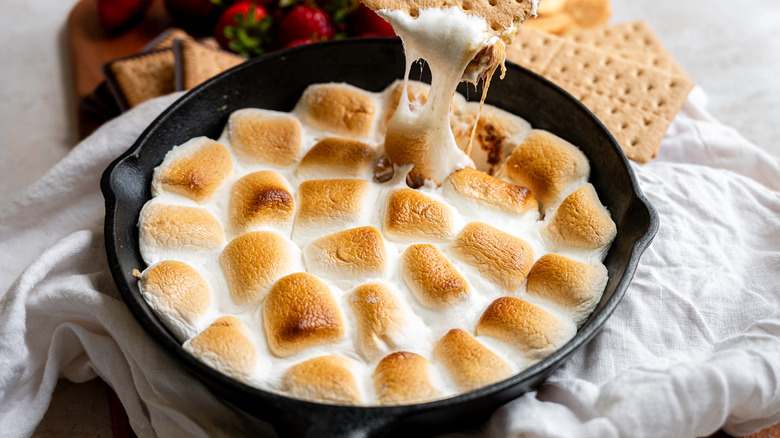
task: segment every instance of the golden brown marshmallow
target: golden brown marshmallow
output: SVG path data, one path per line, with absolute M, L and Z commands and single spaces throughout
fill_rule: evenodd
M 458 120 L 453 122 L 453 131 L 457 144 L 461 149 L 466 150 L 470 141 L 472 142 L 470 156 L 478 169 L 489 174 L 494 174 L 517 145 L 523 134 L 531 129 L 529 123 L 510 113 L 491 106 L 485 106 L 480 109 L 479 102 L 471 102 L 458 115 Z M 472 129 L 474 133 L 473 141 L 471 139 Z
M 338 404 L 356 405 L 360 403 L 361 397 L 356 380 L 350 369 L 350 361 L 342 356 L 320 356 L 297 364 L 289 368 L 282 379 L 281 390 L 295 397 L 307 400 Z
M 561 322 L 553 316 L 540 308 L 520 299 L 512 297 L 501 297 L 491 303 L 480 318 L 476 331 L 477 335 L 491 336 L 510 344 L 517 349 L 523 352 L 531 359 L 537 361 L 542 359 L 561 347 L 574 336 L 574 329 Z
M 308 87 L 304 92 L 295 109 L 307 123 L 336 134 L 355 138 L 368 135 L 373 127 L 377 111 L 377 106 L 374 100 L 362 90 L 345 84 L 316 84 Z
M 584 154 L 576 147 L 562 139 L 546 131 L 533 130 L 512 153 L 506 162 L 506 174 L 514 182 L 531 189 L 538 199 L 547 207 L 555 204 L 562 198 L 567 188 L 577 181 L 586 181 L 590 173 L 590 169 L 588 161 Z
M 595 190 L 591 184 L 587 184 L 565 198 L 556 211 L 552 219 L 542 230 L 546 237 L 555 245 L 560 248 L 567 247 L 592 250 L 603 250 L 615 239 L 617 229 L 607 210 L 601 203 Z
M 387 259 L 384 241 L 380 232 L 375 227 L 365 226 L 342 231 L 319 238 L 308 245 L 304 250 L 304 259 L 308 271 L 333 280 L 350 280 L 382 276 L 387 268 Z
M 269 346 L 273 354 L 279 357 L 287 357 L 305 348 L 338 341 L 345 332 L 343 317 L 335 299 L 326 284 L 313 275 L 305 273 L 295 273 L 283 277 L 274 284 L 266 298 L 263 308 L 264 323 Z
M 508 364 L 488 348 L 475 339 L 472 335 L 461 329 L 452 329 L 440 339 L 434 348 L 434 355 L 438 361 L 442 362 L 449 372 L 460 390 L 464 392 L 494 383 L 508 377 L 512 372 Z
M 431 309 L 441 308 L 452 305 L 467 299 L 469 292 L 469 287 L 467 281 L 456 269 L 441 250 L 431 244 L 416 244 L 408 247 L 402 255 L 401 262 L 402 275 L 407 285 L 423 305 Z
M 301 160 L 297 170 L 297 175 L 309 178 L 317 178 L 338 176 L 343 177 L 360 177 L 366 175 L 371 170 L 375 160 L 376 150 L 367 144 L 356 140 L 335 137 L 331 137 L 320 141 L 307 152 Z
M 226 374 L 243 380 L 249 377 L 255 365 L 257 352 L 254 346 L 248 338 L 243 323 L 233 316 L 225 316 L 218 319 L 202 332 L 188 341 L 183 345 L 184 349 L 212 367 Z
M 242 157 L 251 161 L 285 166 L 292 164 L 296 161 L 301 147 L 301 126 L 297 119 L 291 116 L 280 114 L 273 114 L 255 109 L 243 109 L 232 113 L 228 121 L 227 129 L 228 139 L 234 151 Z
M 180 339 L 189 337 L 189 332 L 195 325 L 197 319 L 205 314 L 211 302 L 211 290 L 204 278 L 191 266 L 183 262 L 166 260 L 154 265 L 145 270 L 141 277 L 141 290 L 145 298 L 159 315 L 164 315 L 164 319 L 173 319 L 175 324 L 164 321 L 177 335 Z M 177 327 L 182 323 L 186 324 L 187 329 L 183 330 Z
M 546 254 L 536 261 L 528 275 L 527 293 L 555 302 L 571 311 L 576 325 L 581 325 L 587 318 L 596 306 L 602 295 L 608 279 L 607 269 L 602 264 L 594 265 L 587 264 L 558 254 Z
M 431 366 L 427 359 L 415 353 L 400 351 L 391 354 L 382 359 L 377 365 L 373 375 L 374 385 L 379 403 L 383 405 L 394 405 L 420 403 L 434 399 L 438 396 L 439 392 L 431 381 L 430 370 Z
M 519 215 L 528 212 L 538 212 L 538 203 L 535 197 L 528 188 L 509 183 L 489 175 L 479 170 L 470 167 L 454 172 L 449 176 L 444 185 L 445 193 L 454 193 L 477 201 L 492 208 Z
M 368 181 L 357 179 L 327 179 L 325 180 L 310 180 L 302 182 L 298 189 L 299 209 L 295 219 L 295 227 L 310 227 L 321 226 L 325 224 L 338 224 L 346 227 L 357 225 L 366 207 L 364 203 L 370 189 L 370 185 Z
M 474 267 L 484 276 L 509 291 L 516 291 L 522 284 L 531 268 L 534 256 L 532 247 L 525 241 L 481 222 L 470 222 L 461 232 L 453 242 L 451 247 L 453 254 L 461 260 Z
M 212 213 L 203 208 L 176 206 L 150 202 L 145 205 L 140 214 L 139 225 L 140 239 L 142 246 L 169 249 L 217 249 L 224 243 L 225 239 L 222 227 Z
M 233 165 L 231 155 L 225 146 L 205 137 L 198 137 L 176 148 L 181 150 L 176 150 L 169 153 L 163 163 L 155 169 L 152 184 L 152 191 L 155 196 L 166 192 L 181 195 L 200 203 L 208 200 L 231 174 L 233 169 Z
M 274 171 L 258 171 L 245 176 L 238 180 L 232 187 L 229 202 L 229 217 L 232 229 L 237 234 L 265 225 L 282 227 L 292 222 L 295 212 L 295 205 L 293 197 L 286 181 L 280 174 Z
M 256 231 L 242 234 L 231 241 L 225 248 L 220 256 L 220 262 L 227 281 L 231 297 L 235 303 L 241 306 L 250 305 L 255 305 L 261 302 L 274 282 L 292 269 L 293 265 L 293 258 L 288 242 L 277 233 L 269 231 Z
M 382 351 L 387 351 L 395 346 L 395 339 L 400 335 L 404 320 L 401 308 L 395 295 L 388 287 L 380 283 L 367 283 L 357 287 L 349 297 L 349 302 L 357 321 L 358 345 L 365 356 L 371 357 Z
M 398 240 L 405 241 L 424 240 L 438 242 L 444 242 L 452 239 L 454 235 L 454 225 L 455 219 L 451 209 L 445 204 L 430 198 L 416 190 L 407 188 L 393 190 L 388 197 L 384 219 L 384 232 L 387 237 Z

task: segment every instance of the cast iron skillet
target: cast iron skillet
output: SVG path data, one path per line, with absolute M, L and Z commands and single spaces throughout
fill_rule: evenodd
M 537 386 L 572 354 L 591 340 L 613 311 L 627 289 L 641 255 L 655 235 L 658 225 L 657 214 L 641 192 L 626 158 L 611 135 L 595 116 L 574 98 L 547 80 L 519 66 L 508 63 L 506 79 L 493 81 L 486 102 L 511 112 L 531 122 L 534 127 L 548 130 L 580 147 L 590 161 L 592 182 L 617 225 L 617 235 L 605 260 L 610 277 L 604 295 L 594 312 L 572 340 L 557 352 L 517 375 L 487 387 L 451 398 L 422 404 L 392 407 L 357 407 L 328 405 L 299 400 L 249 387 L 210 368 L 186 352 L 145 303 L 130 270 L 145 268 L 138 247 L 137 219 L 142 206 L 151 197 L 150 186 L 153 169 L 160 164 L 169 149 L 196 136 L 218 137 L 232 111 L 249 106 L 284 111 L 291 110 L 307 84 L 328 82 L 346 82 L 368 90 L 379 91 L 404 74 L 403 48 L 397 39 L 360 39 L 339 41 L 299 47 L 247 62 L 205 83 L 176 101 L 147 128 L 133 146 L 107 168 L 100 183 L 106 202 L 105 238 L 109 263 L 116 283 L 126 303 L 139 322 L 159 344 L 222 399 L 273 425 L 281 436 L 378 436 L 442 432 L 483 420 L 491 411 Z M 478 99 L 481 92 L 471 87 L 467 95 Z M 411 76 L 428 80 L 419 70 Z

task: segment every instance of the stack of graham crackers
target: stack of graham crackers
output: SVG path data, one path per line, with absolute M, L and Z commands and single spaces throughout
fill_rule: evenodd
M 220 49 L 214 40 L 197 41 L 181 29 L 171 29 L 162 34 L 136 55 L 115 60 L 105 65 L 103 71 L 109 87 L 121 110 L 125 111 L 149 99 L 165 95 L 175 91 L 187 90 L 228 69 L 245 61 L 242 57 Z
M 609 129 L 629 158 L 643 164 L 657 155 L 662 140 L 672 120 L 683 105 L 694 84 L 659 41 L 650 28 L 643 22 L 630 22 L 608 27 L 581 29 L 562 35 L 553 35 L 525 25 L 507 50 L 507 59 L 544 76 L 564 89 L 585 104 Z

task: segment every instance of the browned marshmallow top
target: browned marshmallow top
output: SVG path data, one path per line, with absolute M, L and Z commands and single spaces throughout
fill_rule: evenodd
M 152 180 L 153 196 L 139 215 L 139 244 L 148 267 L 139 276 L 139 286 L 147 302 L 191 354 L 223 373 L 260 388 L 323 403 L 362 405 L 393 405 L 423 402 L 455 395 L 499 381 L 530 366 L 564 346 L 599 303 L 608 278 L 601 260 L 617 228 L 590 184 L 588 161 L 576 145 L 533 127 L 519 117 L 487 106 L 471 149 L 475 165 L 452 172 L 438 185 L 407 186 L 409 166 L 384 166 L 383 178 L 374 178 L 375 168 L 384 158 L 386 120 L 398 104 L 401 90 L 396 82 L 378 94 L 342 84 L 321 84 L 307 89 L 291 113 L 248 108 L 232 113 L 219 139 L 196 138 L 171 150 Z M 450 105 L 452 127 L 463 132 L 475 119 L 473 103 L 460 96 Z M 411 83 L 411 106 L 426 103 L 427 85 Z

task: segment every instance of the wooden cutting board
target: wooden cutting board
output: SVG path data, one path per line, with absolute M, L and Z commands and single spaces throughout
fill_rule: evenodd
M 97 0 L 82 0 L 74 6 L 68 18 L 66 31 L 70 53 L 70 59 L 72 68 L 74 93 L 77 103 L 91 94 L 105 80 L 100 68 L 109 61 L 137 53 L 145 46 L 161 33 L 173 25 L 173 18 L 166 12 L 163 0 L 154 0 L 144 19 L 136 26 L 120 34 L 109 34 L 100 27 L 97 17 Z M 128 418 L 116 394 L 106 384 L 109 395 L 108 401 L 114 435 L 115 438 L 129 438 L 136 437 L 129 425 Z M 80 132 L 83 139 L 104 121 L 84 114 L 76 108 L 79 113 Z M 750 438 L 765 438 L 780 437 L 780 423 L 746 437 Z M 730 436 L 721 431 L 710 438 L 726 438 Z

